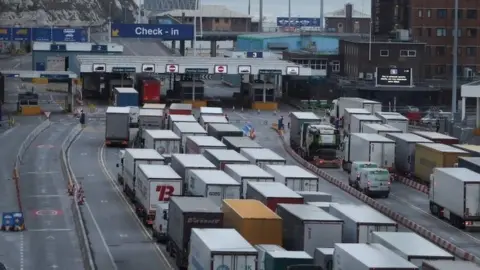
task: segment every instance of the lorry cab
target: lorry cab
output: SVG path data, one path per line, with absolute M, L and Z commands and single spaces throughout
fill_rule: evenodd
M 375 162 L 357 161 L 353 161 L 351 167 L 351 171 L 349 175 L 349 182 L 350 186 L 353 186 L 356 180 L 357 182 L 360 178 L 360 173 L 362 169 L 369 168 L 377 168 L 379 167 L 378 164 L 374 163 Z
M 118 167 L 117 178 L 118 182 L 123 185 L 123 172 L 124 168 L 123 163 L 124 165 L 124 160 L 125 150 L 121 150 L 120 149 L 118 158 L 119 158 L 118 162 L 116 165 L 117 169 Z
M 132 128 L 138 127 L 138 124 L 140 109 L 138 106 L 128 106 L 130 110 L 130 127 L 134 127 Z
M 152 231 L 152 235 L 157 241 L 158 242 L 165 242 L 167 239 L 167 234 L 169 203 L 159 203 L 156 207 L 156 212 L 153 229 Z
M 380 196 L 388 198 L 391 189 L 390 174 L 388 170 L 381 168 L 365 168 L 360 171 L 360 180 L 356 182 L 356 188 L 361 191 L 368 196 Z

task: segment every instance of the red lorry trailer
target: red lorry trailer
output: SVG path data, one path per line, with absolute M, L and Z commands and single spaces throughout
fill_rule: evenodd
M 136 81 L 136 89 L 139 93 L 139 106 L 140 106 L 146 103 L 160 103 L 161 89 L 161 82 L 157 79 L 151 76 L 139 75 Z

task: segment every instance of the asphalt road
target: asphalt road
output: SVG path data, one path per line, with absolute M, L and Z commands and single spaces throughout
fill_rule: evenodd
M 41 119 L 37 117 L 17 117 L 17 124 L 15 127 L 5 130 L 0 133 L 0 143 L 1 147 L 0 156 L 0 183 L 2 187 L 0 190 L 0 213 L 9 212 L 18 210 L 17 196 L 15 190 L 15 185 L 12 179 L 12 173 L 13 167 L 19 147 L 28 135 L 41 121 Z M 20 269 L 21 255 L 20 251 L 22 246 L 21 241 L 25 236 L 20 233 L 8 233 L 0 232 L 0 261 L 12 269 Z
M 92 246 L 96 263 L 99 269 L 142 269 L 146 270 L 171 269 L 169 264 L 160 252 L 160 248 L 151 240 L 149 233 L 138 220 L 116 181 L 115 165 L 117 160 L 119 150 L 115 148 L 103 148 L 105 127 L 104 122 L 91 121 L 71 147 L 69 154 L 72 168 L 77 180 L 81 182 L 85 191 L 86 203 L 82 209 Z
M 20 242 L 21 247 L 20 251 L 21 261 L 20 269 L 83 269 L 82 260 L 71 212 L 71 199 L 66 193 L 66 187 L 67 183 L 61 171 L 59 157 L 63 140 L 71 130 L 74 124 L 70 117 L 52 117 L 52 125 L 39 135 L 26 151 L 24 160 L 20 168 L 20 179 L 21 195 L 27 231 L 23 232 L 23 237 Z

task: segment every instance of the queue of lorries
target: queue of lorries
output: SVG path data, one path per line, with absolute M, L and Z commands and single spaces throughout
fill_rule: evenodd
M 167 251 L 180 269 L 250 269 L 254 270 L 319 269 L 351 270 L 362 269 L 440 269 L 433 260 L 454 261 L 454 256 L 415 234 L 408 232 L 398 232 L 398 223 L 365 205 L 354 205 L 334 203 L 331 195 L 319 190 L 319 177 L 296 165 L 288 165 L 285 159 L 269 149 L 263 148 L 226 119 L 221 108 L 201 108 L 198 117 L 192 115 L 191 105 L 185 104 L 173 104 L 168 108 L 161 107 L 139 110 L 157 110 L 157 121 L 145 121 L 139 118 L 139 131 L 141 135 L 141 148 L 126 148 L 120 151 L 118 167 L 118 181 L 134 205 L 137 213 L 146 226 L 151 226 L 154 239 L 166 245 Z M 107 111 L 106 141 L 111 141 L 115 130 L 125 130 L 119 144 L 130 140 L 129 118 L 127 110 L 120 114 L 121 107 L 110 107 Z M 110 112 L 116 117 L 109 117 Z

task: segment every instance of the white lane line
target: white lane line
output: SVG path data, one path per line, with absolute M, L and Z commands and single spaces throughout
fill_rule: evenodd
M 22 232 L 20 236 L 20 270 L 24 270 L 24 256 L 25 254 L 24 249 L 24 232 Z
M 72 229 L 65 228 L 65 229 L 58 228 L 48 229 L 30 229 L 29 227 L 28 232 L 61 232 L 72 231 Z
M 106 239 L 88 203 L 86 199 L 84 199 L 84 205 L 86 208 L 88 213 L 91 217 L 94 224 L 95 228 L 98 232 L 100 237 L 100 239 L 105 248 L 106 251 L 114 270 L 118 270 L 118 269 L 111 251 L 106 241 Z M 83 131 L 81 131 L 79 135 L 77 137 L 72 143 L 72 145 L 83 135 Z M 76 186 L 80 186 L 75 176 L 75 174 L 73 174 L 73 182 L 74 180 Z M 70 147 L 69 147 L 66 154 L 70 157 Z M 71 167 L 70 160 L 68 157 L 68 166 Z

